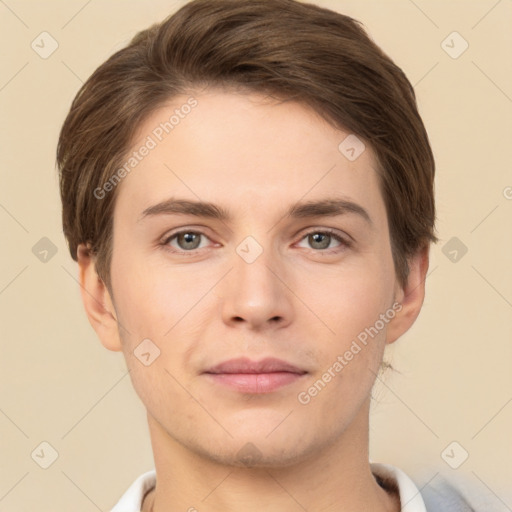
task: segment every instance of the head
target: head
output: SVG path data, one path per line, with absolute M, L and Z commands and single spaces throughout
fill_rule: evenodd
M 361 420 L 387 344 L 394 342 L 413 324 L 422 306 L 430 242 L 435 242 L 434 162 L 426 131 L 417 110 L 414 91 L 403 72 L 370 39 L 358 22 L 346 16 L 295 0 L 220 1 L 195 0 L 159 24 L 137 34 L 130 44 L 100 66 L 77 94 L 60 134 L 57 158 L 60 176 L 64 231 L 73 258 L 79 262 L 83 298 L 88 317 L 106 348 L 124 351 L 134 387 L 163 433 L 201 453 L 223 462 L 240 460 L 240 448 L 252 441 L 265 463 L 297 460 L 297 440 L 302 439 L 303 454 L 315 452 Z M 210 382 L 206 371 L 220 362 L 242 356 L 258 360 L 268 356 L 287 360 L 304 371 L 300 379 L 274 392 L 247 394 Z M 293 407 L 294 419 L 267 436 Z M 139 352 L 151 353 L 144 364 Z

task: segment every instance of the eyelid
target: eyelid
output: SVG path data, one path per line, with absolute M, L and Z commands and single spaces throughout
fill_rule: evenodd
M 355 242 L 355 240 L 347 233 L 338 229 L 329 227 L 324 227 L 316 226 L 306 228 L 304 231 L 301 231 L 302 234 L 300 239 L 302 240 L 307 235 L 315 233 L 326 233 L 334 236 L 339 238 L 343 241 L 347 243 Z

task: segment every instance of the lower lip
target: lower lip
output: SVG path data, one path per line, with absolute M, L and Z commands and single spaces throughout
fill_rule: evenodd
M 251 374 L 206 374 L 213 380 L 218 383 L 232 388 L 240 392 L 257 394 L 264 393 L 270 393 L 284 386 L 296 382 L 306 374 L 300 374 L 288 372 L 271 372 L 273 373 Z

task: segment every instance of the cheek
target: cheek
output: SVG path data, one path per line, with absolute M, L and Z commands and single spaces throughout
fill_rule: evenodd
M 112 282 L 115 293 L 116 303 L 116 309 L 120 320 L 129 332 L 136 336 L 151 337 L 162 339 L 179 319 L 185 316 L 191 309 L 200 296 L 197 284 L 199 280 L 191 280 L 187 274 L 176 269 L 171 272 L 168 268 L 156 265 L 149 265 L 147 259 L 142 257 L 138 258 L 132 255 L 120 256 L 124 253 L 120 250 L 113 256 L 112 273 Z
M 386 323 L 379 319 L 391 305 L 389 301 L 390 290 L 385 279 L 379 280 L 379 273 L 357 274 L 352 272 L 346 279 L 332 283 L 324 294 L 319 294 L 317 306 L 325 323 L 335 332 L 319 338 L 315 351 L 320 363 L 317 372 L 311 376 L 297 397 L 298 403 L 311 413 L 311 417 L 332 417 L 335 425 L 346 425 L 357 412 L 368 397 L 381 364 L 385 343 Z
M 346 407 L 352 402 L 354 406 L 369 392 L 377 374 L 382 358 L 385 345 L 386 328 L 392 316 L 388 314 L 385 318 L 386 322 L 380 319 L 392 307 L 393 289 L 393 272 L 389 262 L 385 258 L 369 255 L 348 266 L 342 267 L 328 275 L 315 275 L 302 290 L 301 295 L 312 299 L 310 304 L 322 321 L 322 334 L 317 341 L 315 351 L 321 364 L 318 372 L 313 376 L 310 383 L 317 383 L 312 391 L 324 395 L 316 403 L 322 407 L 338 407 L 339 397 L 343 396 Z
M 380 314 L 385 312 L 392 304 L 393 290 L 393 275 L 385 261 L 374 258 L 367 258 L 366 261 L 359 260 L 328 272 L 321 269 L 316 272 L 311 272 L 299 291 L 298 296 L 307 298 L 304 301 L 309 308 L 316 313 L 319 320 L 330 329 L 325 328 L 325 334 L 333 340 L 339 349 L 365 329 L 373 325 L 378 319 Z
M 161 399 L 171 401 L 180 397 L 173 394 L 180 390 L 171 375 L 183 383 L 187 380 L 193 354 L 204 335 L 204 319 L 213 320 L 212 294 L 204 296 L 212 286 L 211 275 L 202 277 L 198 275 L 191 279 L 191 273 L 156 265 L 139 264 L 125 260 L 115 267 L 117 272 L 113 277 L 114 289 L 118 298 L 116 302 L 116 311 L 120 322 L 125 329 L 120 329 L 123 353 L 130 369 L 133 384 L 140 398 L 146 403 Z M 148 351 L 158 355 L 147 368 L 136 355 Z M 151 339 L 147 349 L 142 350 L 142 341 Z M 155 396 L 154 389 L 160 390 L 161 398 Z
M 145 268 L 143 273 L 139 271 L 127 272 L 128 268 L 125 262 L 123 267 L 118 267 L 122 272 L 117 273 L 115 288 L 117 294 L 116 309 L 119 321 L 125 329 L 120 328 L 123 352 L 134 389 L 144 404 L 155 414 L 160 410 L 167 411 L 171 405 L 180 403 L 185 398 L 178 382 L 185 382 L 187 376 L 183 373 L 187 367 L 189 346 L 185 341 L 189 338 L 183 335 L 183 330 L 192 319 L 189 314 L 191 301 L 184 296 L 188 294 L 197 301 L 197 295 L 189 291 L 183 294 L 179 275 L 175 276 L 171 279 L 163 279 L 159 271 L 153 268 Z

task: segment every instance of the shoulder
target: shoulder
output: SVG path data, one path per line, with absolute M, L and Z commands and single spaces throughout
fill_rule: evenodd
M 427 511 L 452 512 L 478 512 L 469 501 L 469 498 L 462 489 L 456 487 L 455 484 L 440 476 L 436 476 L 431 482 L 422 489 L 422 496 L 426 505 Z M 491 512 L 486 510 L 485 512 Z
M 492 490 L 479 481 L 467 475 L 461 474 L 455 474 L 448 478 L 438 473 L 422 490 L 422 494 L 427 507 L 428 512 L 432 511 L 469 512 L 501 512 L 510 510 L 505 504 L 510 493 L 508 489 L 494 489 Z

